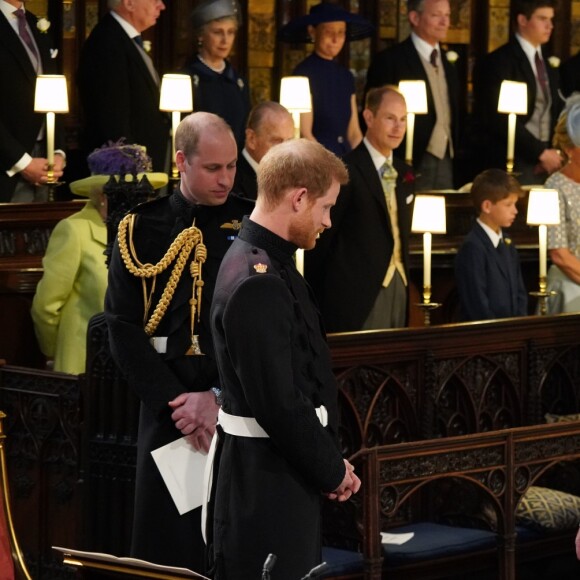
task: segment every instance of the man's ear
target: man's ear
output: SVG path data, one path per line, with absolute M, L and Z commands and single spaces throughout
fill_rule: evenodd
M 186 157 L 183 151 L 181 150 L 177 150 L 175 154 L 175 159 L 177 168 L 179 172 L 185 172 L 185 169 Z
M 308 202 L 308 192 L 306 188 L 295 188 L 292 193 L 292 203 L 294 211 L 298 212 L 303 210 L 306 206 Z
M 254 130 L 249 128 L 246 128 L 245 133 L 245 145 L 246 149 L 250 152 L 253 152 L 255 149 L 256 134 Z
M 417 27 L 419 23 L 419 19 L 420 17 L 419 12 L 415 10 L 411 10 L 408 14 L 408 19 L 409 21 L 413 27 Z
M 491 210 L 492 204 L 491 200 L 484 200 L 481 205 L 481 212 L 487 214 L 489 214 Z
M 362 113 L 363 118 L 367 127 L 368 127 L 372 124 L 373 118 L 373 114 L 371 110 L 367 108 L 365 108 Z

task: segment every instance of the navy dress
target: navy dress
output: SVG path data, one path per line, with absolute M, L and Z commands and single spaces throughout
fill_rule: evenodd
M 239 150 L 243 149 L 245 138 L 245 127 L 250 108 L 249 90 L 246 82 L 235 72 L 228 60 L 225 69 L 222 73 L 217 73 L 203 63 L 198 57 L 194 56 L 186 65 L 182 71 L 192 77 L 194 107 L 194 111 L 203 111 L 216 114 L 223 118 L 232 128 Z
M 351 97 L 355 92 L 354 78 L 350 71 L 335 61 L 322 58 L 313 52 L 309 57 L 297 65 L 292 74 L 308 77 L 312 96 L 313 118 L 313 126 L 312 131 L 315 138 L 323 145 L 338 156 L 342 156 L 352 150 L 347 138 L 347 131 L 351 116 Z

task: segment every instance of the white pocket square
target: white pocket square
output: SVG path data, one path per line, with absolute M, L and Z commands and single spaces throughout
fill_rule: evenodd
M 411 194 L 410 195 L 406 197 L 406 204 L 408 205 L 412 203 L 415 195 Z
M 57 57 L 58 53 L 58 49 L 50 49 L 50 53 L 51 59 L 55 59 Z

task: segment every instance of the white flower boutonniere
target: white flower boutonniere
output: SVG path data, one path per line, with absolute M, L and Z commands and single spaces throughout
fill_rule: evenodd
M 556 56 L 550 56 L 548 59 L 548 61 L 549 65 L 553 68 L 557 68 L 560 66 L 561 60 Z
M 458 53 L 452 50 L 446 52 L 446 57 L 449 63 L 454 65 L 459 58 L 459 57 Z
M 144 49 L 146 53 L 150 53 L 152 48 L 152 42 L 148 40 L 143 40 L 143 49 Z
M 243 90 L 244 86 L 244 81 L 240 78 L 238 78 L 237 81 L 237 83 L 240 89 Z
M 46 33 L 50 27 L 51 25 L 50 21 L 49 21 L 45 18 L 39 18 L 37 22 L 37 29 L 42 33 Z
M 199 86 L 199 76 L 197 75 L 193 75 L 193 83 L 195 87 Z

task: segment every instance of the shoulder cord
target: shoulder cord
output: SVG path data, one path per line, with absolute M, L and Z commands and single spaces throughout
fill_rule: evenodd
M 193 248 L 195 247 L 194 258 L 190 265 L 190 273 L 193 279 L 192 296 L 189 302 L 191 311 L 191 330 L 192 344 L 194 340 L 194 328 L 196 313 L 198 321 L 200 316 L 202 291 L 204 283 L 202 279 L 202 265 L 207 259 L 207 250 L 203 242 L 202 232 L 194 225 L 181 231 L 175 239 L 161 260 L 155 265 L 149 263 L 143 264 L 138 260 L 133 242 L 133 232 L 136 214 L 127 214 L 119 224 L 118 233 L 119 246 L 122 259 L 129 272 L 142 279 L 144 303 L 144 321 L 145 331 L 148 336 L 152 336 L 163 318 L 172 299 L 178 282 Z M 157 275 L 167 269 L 174 260 L 176 260 L 168 282 L 156 307 L 148 322 L 147 317 L 151 308 Z M 147 278 L 153 279 L 150 291 L 147 292 Z M 130 251 L 127 245 L 127 230 L 129 230 L 129 239 Z

